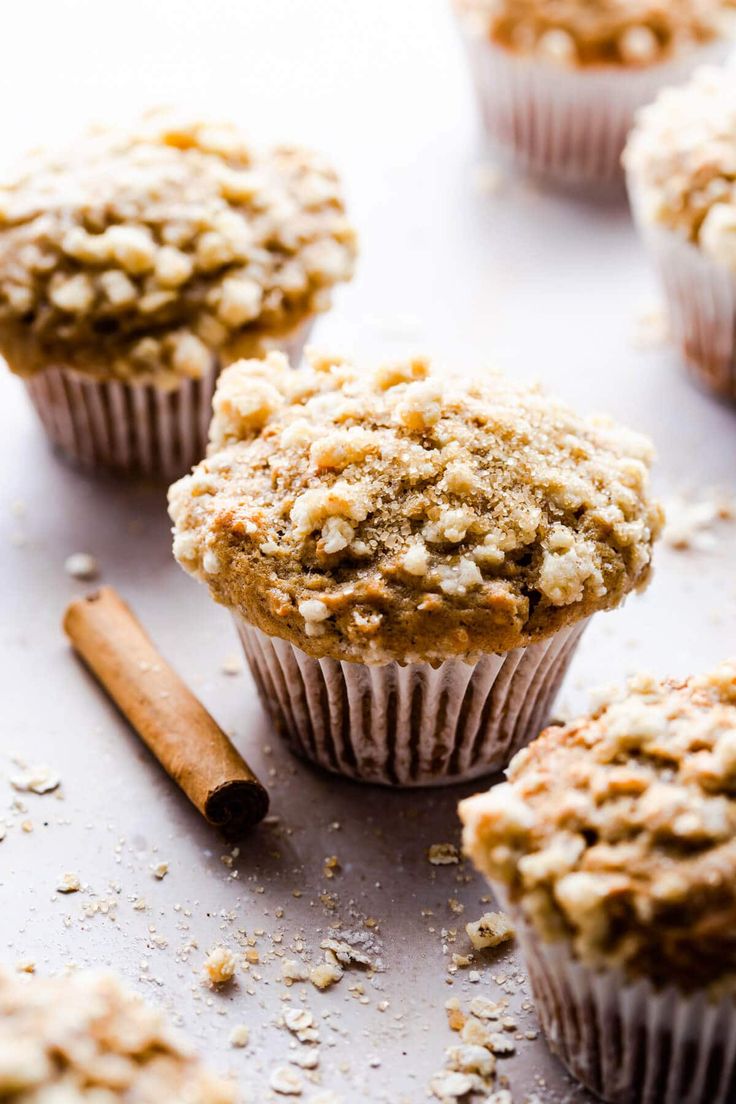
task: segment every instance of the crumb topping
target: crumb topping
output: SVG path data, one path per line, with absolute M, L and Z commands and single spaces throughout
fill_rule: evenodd
M 688 84 L 661 92 L 655 102 L 641 111 L 625 151 L 624 158 L 637 211 L 645 221 L 674 231 L 732 270 L 736 270 L 736 87 L 728 70 L 705 68 L 699 70 Z
M 207 583 L 214 597 L 269 634 L 288 639 L 312 655 L 370 662 L 429 660 L 507 651 L 549 634 L 600 609 L 613 607 L 649 577 L 652 543 L 661 526 L 661 510 L 646 493 L 651 450 L 647 440 L 601 418 L 583 418 L 540 392 L 493 375 L 447 375 L 420 357 L 361 371 L 347 361 L 311 353 L 308 367 L 294 374 L 281 354 L 233 365 L 221 375 L 215 398 L 209 457 L 169 490 L 175 556 L 185 569 Z
M 8 1104 L 31 1104 L 52 1099 L 67 1104 L 130 1102 L 137 1104 L 158 1104 L 162 1101 L 186 1100 L 188 1104 L 235 1104 L 237 1096 L 234 1086 L 208 1073 L 158 1013 L 124 991 L 113 977 L 79 974 L 53 979 L 22 978 L 0 971 L 0 1098 Z
M 507 782 L 460 804 L 466 850 L 491 880 L 504 884 L 512 900 L 546 941 L 570 939 L 575 955 L 594 967 L 618 966 L 663 985 L 674 981 L 684 988 L 714 985 L 736 987 L 736 659 L 705 675 L 678 682 L 640 676 L 604 701 L 592 715 L 562 727 L 551 727 L 510 763 Z
M 578 0 L 455 0 L 460 12 L 475 32 L 491 39 L 506 48 L 524 55 L 535 54 L 546 61 L 568 67 L 617 65 L 643 67 L 656 64 L 732 31 L 733 0 Z
M 130 378 L 156 378 L 164 381 L 203 375 L 215 352 L 229 361 L 259 348 L 259 339 L 291 332 L 305 317 L 329 306 L 331 287 L 352 275 L 356 236 L 346 218 L 339 182 L 334 170 L 317 154 L 291 146 L 257 151 L 234 126 L 175 118 L 152 112 L 130 130 L 94 130 L 69 151 L 36 153 L 8 178 L 0 178 L 0 348 L 16 371 L 31 373 L 58 358 L 78 369 Z

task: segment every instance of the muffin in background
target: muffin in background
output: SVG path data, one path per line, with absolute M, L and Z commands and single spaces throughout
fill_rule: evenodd
M 253 148 L 235 126 L 152 112 L 129 129 L 95 129 L 68 150 L 35 153 L 0 183 L 0 353 L 22 378 L 51 441 L 69 457 L 86 467 L 176 477 L 204 455 L 215 380 L 222 366 L 243 355 L 259 355 L 281 347 L 296 361 L 315 315 L 329 306 L 332 287 L 352 275 L 356 235 L 346 218 L 338 177 L 320 155 L 295 147 Z
M 542 726 L 587 620 L 595 611 L 615 607 L 649 579 L 652 544 L 661 526 L 661 509 L 648 498 L 649 442 L 603 419 L 583 418 L 538 391 L 492 374 L 442 373 L 421 357 L 369 369 L 310 351 L 306 368 L 292 374 L 283 355 L 231 365 L 217 382 L 208 458 L 169 490 L 175 556 L 186 570 L 207 584 L 214 598 L 232 611 L 264 705 L 295 751 L 326 768 L 365 781 L 406 785 L 445 783 L 499 770 Z
M 551 727 L 515 757 L 508 770 L 508 781 L 461 803 L 465 848 L 515 919 L 542 1024 L 550 1045 L 577 1079 L 612 1104 L 728 1104 L 736 1098 L 736 661 L 729 661 L 707 674 L 681 681 L 640 676 L 602 702 L 593 714 L 563 727 Z
M 637 225 L 658 271 L 666 296 L 673 335 L 684 355 L 694 379 L 721 397 L 736 401 L 736 75 L 727 69 L 707 68 L 699 71 L 687 85 L 663 91 L 654 103 L 641 112 L 624 154 L 631 205 Z
M 240 1098 L 233 1083 L 209 1073 L 178 1033 L 173 1031 L 161 1014 L 124 989 L 114 976 L 83 972 L 52 978 L 22 977 L 0 970 L 0 1096 L 6 1104 L 117 1104 L 174 1104 L 236 1104 Z
M 621 180 L 620 156 L 637 109 L 651 100 L 660 88 L 686 79 L 699 64 L 723 61 L 733 46 L 734 10 L 731 0 L 570 0 L 453 0 L 474 78 L 486 130 L 497 151 L 522 170 L 566 185 L 600 185 Z

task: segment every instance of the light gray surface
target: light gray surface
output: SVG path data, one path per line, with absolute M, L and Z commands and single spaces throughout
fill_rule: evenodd
M 442 1004 L 451 996 L 502 995 L 492 977 L 516 975 L 515 961 L 504 954 L 481 961 L 482 981 L 473 986 L 461 970 L 449 985 L 440 929 L 458 927 L 457 951 L 467 949 L 462 925 L 483 913 L 485 888 L 467 867 L 431 867 L 424 856 L 430 843 L 457 839 L 456 790 L 405 794 L 362 788 L 319 775 L 292 759 L 269 732 L 247 675 L 223 675 L 222 661 L 238 649 L 230 619 L 172 562 L 162 490 L 87 480 L 50 456 L 17 380 L 1 376 L 0 397 L 3 717 L 0 741 L 0 818 L 11 822 L 0 852 L 0 959 L 35 959 L 40 973 L 75 964 L 114 966 L 137 988 L 176 1013 L 218 1066 L 236 1070 L 260 1101 L 269 1069 L 289 1055 L 289 1036 L 273 1023 L 284 1005 L 277 958 L 221 996 L 202 987 L 198 974 L 207 948 L 220 940 L 236 948 L 236 930 L 285 932 L 282 950 L 299 934 L 314 952 L 336 917 L 355 930 L 368 915 L 379 918 L 376 953 L 385 969 L 366 985 L 367 1005 L 348 990 L 361 976 L 350 973 L 330 994 L 292 987 L 290 1000 L 333 1015 L 323 1032 L 320 1082 L 352 1100 L 419 1101 L 451 1041 Z M 623 206 L 573 202 L 509 181 L 493 196 L 478 191 L 475 168 L 482 159 L 460 51 L 443 0 L 251 0 L 186 4 L 178 0 L 101 5 L 81 1 L 17 5 L 6 38 L 0 85 L 6 109 L 0 125 L 3 156 L 97 117 L 118 116 L 151 102 L 180 100 L 234 116 L 260 134 L 308 140 L 331 152 L 342 167 L 364 246 L 358 277 L 315 331 L 317 342 L 376 355 L 418 347 L 467 364 L 494 362 L 525 378 L 537 377 L 584 409 L 603 409 L 654 435 L 660 455 L 656 480 L 663 494 L 716 484 L 736 491 L 734 414 L 691 387 L 669 347 L 639 351 L 632 341 L 638 317 L 653 302 L 654 286 Z M 104 578 L 128 597 L 159 645 L 238 743 L 271 789 L 278 825 L 264 826 L 244 843 L 234 878 L 219 858 L 227 849 L 187 806 L 69 653 L 58 626 L 65 603 L 85 588 L 64 575 L 64 558 L 77 550 L 97 556 Z M 636 668 L 679 674 L 703 668 L 732 651 L 736 593 L 733 526 L 723 523 L 713 552 L 660 552 L 654 585 L 622 611 L 594 619 L 561 697 L 567 706 L 584 706 L 586 687 L 620 679 Z M 579 1099 L 539 1042 L 519 1042 L 517 1056 L 498 1065 L 510 1075 L 515 1104 L 536 1090 L 542 1100 Z M 27 797 L 27 814 L 10 814 L 10 755 L 53 765 L 63 777 L 63 796 Z M 64 898 L 53 891 L 63 871 L 76 871 L 88 889 Z M 228 1048 L 228 1031 L 242 1021 L 252 1028 L 252 1045 L 243 1052 Z M 325 857 L 336 853 L 344 870 L 329 882 L 321 874 Z M 114 916 L 83 916 L 84 908 L 114 898 Z M 149 867 L 162 859 L 171 865 L 166 879 L 156 882 Z M 324 889 L 339 898 L 334 914 L 319 902 Z M 466 905 L 461 917 L 447 907 L 452 896 Z M 265 934 L 257 942 L 266 958 L 272 941 Z M 131 904 L 140 895 L 149 907 L 140 913 Z

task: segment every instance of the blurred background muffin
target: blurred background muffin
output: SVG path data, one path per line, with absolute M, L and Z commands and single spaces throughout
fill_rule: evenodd
M 636 110 L 651 99 L 660 87 L 685 79 L 699 63 L 724 60 L 732 48 L 735 14 L 730 0 L 483 0 L 454 0 L 488 135 L 499 152 L 523 170 L 567 184 L 601 184 L 621 177 L 620 156 Z
M 736 80 L 733 72 L 708 67 L 697 73 L 685 87 L 664 90 L 653 104 L 642 111 L 625 151 L 628 186 L 635 219 L 660 275 L 668 305 L 672 332 L 696 380 L 729 400 L 736 400 Z
M 208 458 L 169 490 L 175 555 L 184 568 L 207 584 L 213 596 L 233 612 L 255 680 L 275 723 L 299 753 L 329 769 L 361 780 L 405 785 L 447 782 L 497 770 L 541 728 L 586 622 L 593 612 L 617 606 L 649 577 L 652 545 L 661 525 L 661 509 L 648 498 L 649 442 L 603 419 L 585 419 L 541 392 L 494 375 L 444 374 L 417 357 L 370 369 L 311 352 L 305 369 L 293 374 L 281 355 L 232 365 L 218 380 Z
M 153 113 L 129 129 L 96 129 L 66 151 L 36 153 L 0 183 L 0 349 L 12 371 L 22 376 L 49 437 L 67 456 L 86 466 L 176 477 L 203 456 L 216 376 L 223 365 L 236 358 L 282 347 L 297 361 L 312 319 L 329 306 L 332 286 L 352 275 L 356 237 L 345 215 L 339 182 L 333 169 L 317 154 L 295 147 L 255 150 L 234 126 Z
M 537 1010 L 551 1047 L 578 1079 L 611 1104 L 728 1104 L 736 1095 L 736 662 L 730 661 L 705 675 L 682 681 L 637 676 L 625 690 L 608 694 L 593 714 L 563 727 L 551 727 L 510 763 L 507 782 L 461 803 L 465 848 L 514 916 L 533 987 Z

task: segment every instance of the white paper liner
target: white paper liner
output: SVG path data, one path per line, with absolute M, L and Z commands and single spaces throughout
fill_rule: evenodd
M 296 753 L 330 771 L 362 781 L 389 785 L 418 786 L 449 784 L 502 770 L 516 751 L 538 734 L 545 722 L 562 679 L 587 622 L 564 628 L 544 641 L 500 655 L 485 655 L 473 664 L 450 658 L 436 668 L 426 663 L 371 665 L 310 657 L 289 642 L 265 634 L 235 614 L 235 621 L 260 697 L 278 729 Z
M 736 274 L 703 253 L 696 245 L 681 238 L 674 231 L 648 223 L 631 188 L 632 207 L 640 230 L 657 270 L 665 292 L 672 335 L 678 345 L 695 380 L 724 398 L 736 401 Z
M 49 367 L 24 380 L 28 393 L 50 441 L 67 458 L 82 468 L 172 480 L 184 474 L 205 455 L 215 386 L 222 365 L 213 357 L 212 367 L 200 380 L 184 379 L 175 389 L 165 390 L 150 384 L 95 379 L 66 367 Z M 293 365 L 298 364 L 312 324 L 311 319 L 284 340 L 274 340 L 273 347 L 284 350 Z
M 577 1080 L 610 1104 L 732 1104 L 736 1099 L 736 999 L 730 996 L 714 1001 L 703 991 L 687 995 L 673 986 L 658 990 L 648 980 L 630 981 L 619 968 L 596 972 L 575 959 L 566 943 L 543 943 L 524 920 L 516 914 L 517 933 L 528 971 L 539 1017 L 550 1047 Z
M 528 173 L 573 186 L 613 183 L 622 180 L 621 155 L 637 109 L 651 101 L 662 86 L 684 82 L 699 65 L 726 60 L 733 44 L 725 38 L 694 49 L 673 60 L 643 68 L 619 68 L 570 69 L 543 59 L 515 54 L 466 26 L 459 20 L 487 134 L 498 153 Z

